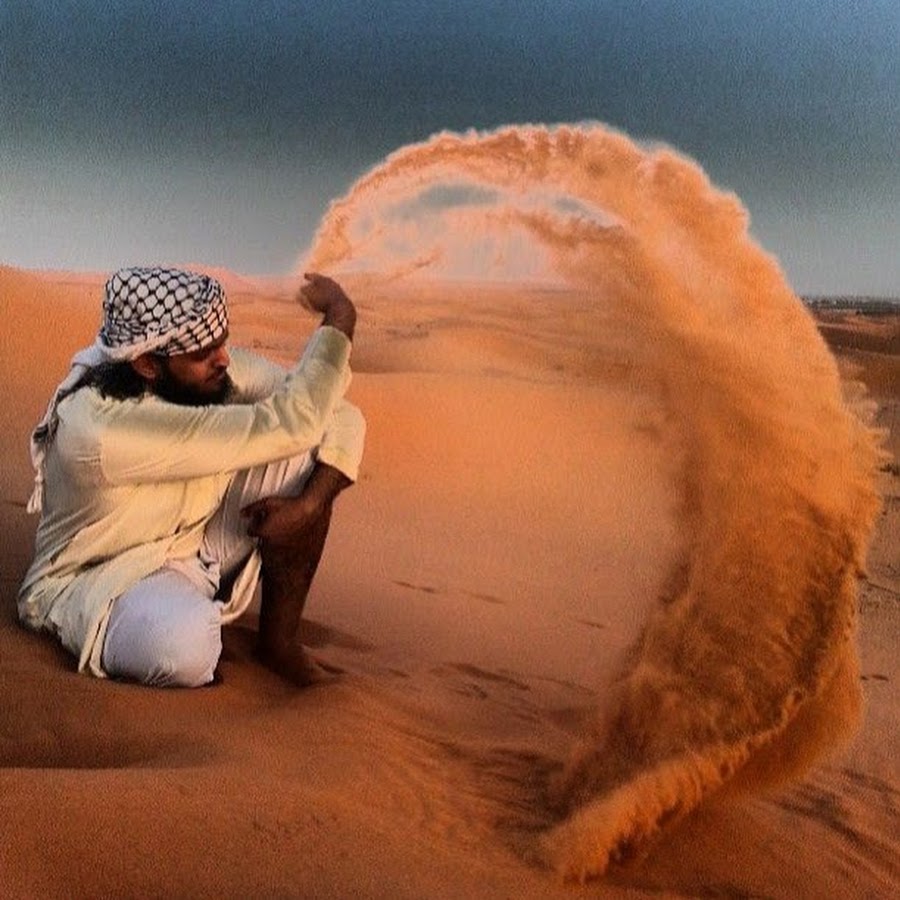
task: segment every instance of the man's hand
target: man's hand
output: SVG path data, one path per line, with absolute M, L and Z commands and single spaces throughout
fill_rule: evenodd
M 265 542 L 271 546 L 288 546 L 322 514 L 325 508 L 331 505 L 338 494 L 353 483 L 338 470 L 324 463 L 317 463 L 301 493 L 295 497 L 270 497 L 259 500 L 243 508 L 241 512 L 248 519 L 248 534 Z
M 302 496 L 285 498 L 275 496 L 262 499 L 242 509 L 242 513 L 248 520 L 248 534 L 272 546 L 283 546 L 291 544 L 321 513 L 322 508 L 305 500 Z
M 356 319 L 356 311 L 352 302 L 337 282 L 326 276 L 316 273 L 305 273 L 307 283 L 299 289 L 298 298 L 301 304 L 314 312 L 325 314 L 322 324 L 334 327 L 341 331 L 352 340 Z

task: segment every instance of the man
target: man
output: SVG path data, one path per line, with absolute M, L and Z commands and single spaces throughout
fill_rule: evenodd
M 50 630 L 79 660 L 79 670 L 157 685 L 197 686 L 211 682 L 221 650 L 221 626 L 245 611 L 262 576 L 258 655 L 263 663 L 300 686 L 319 680 L 323 672 L 297 641 L 302 609 L 326 539 L 333 501 L 357 477 L 365 428 L 361 413 L 342 398 L 349 381 L 349 358 L 356 317 L 354 305 L 335 281 L 313 273 L 299 292 L 301 301 L 324 318 L 290 373 L 246 351 L 227 350 L 228 318 L 222 286 L 209 276 L 173 269 L 120 269 L 105 285 L 102 328 L 93 346 L 78 353 L 31 439 L 37 484 L 28 509 L 42 512 L 36 536 L 36 554 L 17 598 L 20 620 L 30 628 Z

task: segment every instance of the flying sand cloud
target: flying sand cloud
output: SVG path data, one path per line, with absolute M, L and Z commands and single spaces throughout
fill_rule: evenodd
M 664 148 L 647 150 L 600 126 L 578 127 L 508 127 L 492 133 L 442 134 L 394 153 L 332 204 L 302 265 L 309 269 L 370 272 L 374 282 L 417 276 L 546 279 L 584 296 L 626 325 L 631 363 L 664 412 L 666 439 L 679 462 L 677 518 L 682 540 L 677 560 L 611 690 L 602 698 L 592 727 L 583 735 L 555 789 L 559 821 L 539 838 L 540 854 L 565 875 L 579 879 L 604 872 L 610 862 L 638 852 L 662 828 L 729 784 L 776 780 L 804 768 L 854 726 L 858 705 L 858 664 L 854 639 L 856 587 L 877 505 L 871 479 L 879 456 L 872 434 L 843 401 L 837 370 L 809 316 L 787 285 L 777 263 L 748 238 L 748 216 L 736 197 L 718 192 L 697 165 Z

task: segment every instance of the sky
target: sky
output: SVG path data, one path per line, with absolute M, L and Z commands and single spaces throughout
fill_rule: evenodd
M 290 272 L 329 204 L 390 152 L 443 130 L 491 129 L 513 123 L 603 122 L 640 140 L 665 142 L 700 163 L 718 187 L 737 193 L 750 212 L 753 237 L 778 258 L 796 292 L 900 296 L 900 4 L 895 0 L 318 0 L 0 0 L 0 265 L 93 271 L 154 262 L 201 262 L 252 275 Z

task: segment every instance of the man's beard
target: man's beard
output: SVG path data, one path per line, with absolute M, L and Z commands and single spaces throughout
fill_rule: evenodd
M 219 384 L 213 389 L 209 391 L 202 391 L 190 385 L 186 385 L 174 377 L 167 365 L 163 364 L 159 374 L 152 386 L 153 393 L 162 399 L 175 404 L 189 406 L 219 405 L 229 402 L 234 396 L 234 385 L 229 375 L 225 373 Z

